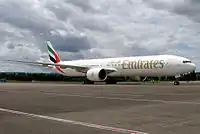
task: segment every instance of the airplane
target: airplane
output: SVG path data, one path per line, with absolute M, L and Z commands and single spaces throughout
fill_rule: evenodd
M 25 61 L 15 60 L 17 62 L 29 64 L 39 65 L 45 67 L 51 68 L 52 70 L 65 76 L 82 76 L 87 77 L 83 84 L 94 84 L 94 82 L 106 82 L 106 84 L 117 84 L 117 77 L 147 77 L 171 76 L 175 77 L 174 85 L 180 85 L 179 79 L 181 75 L 192 72 L 196 71 L 196 65 L 187 58 L 175 55 L 159 55 L 137 56 L 127 57 L 107 58 L 76 60 L 62 61 L 58 54 L 53 47 L 50 41 L 46 41 L 47 47 L 48 48 L 49 62 L 35 61 Z M 14 61 L 14 60 L 6 60 L 9 61 Z

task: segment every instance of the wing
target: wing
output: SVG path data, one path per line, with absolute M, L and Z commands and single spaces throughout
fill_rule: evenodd
M 79 72 L 85 73 L 90 69 L 95 67 L 80 66 L 72 65 L 68 65 L 60 63 L 56 63 L 40 62 L 35 61 L 37 62 L 26 61 L 12 60 L 5 60 L 3 61 L 8 61 L 22 63 L 30 64 L 35 65 L 40 65 L 45 67 L 52 66 L 57 66 L 61 68 L 61 69 L 65 69 L 69 68 L 74 69 Z M 118 70 L 114 68 L 103 67 L 103 69 L 105 69 L 107 73 L 115 72 Z

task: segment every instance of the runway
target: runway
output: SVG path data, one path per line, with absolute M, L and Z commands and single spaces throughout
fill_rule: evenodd
M 57 134 L 67 133 L 74 134 L 80 133 L 83 134 L 92 134 L 96 133 L 101 134 L 119 134 L 123 133 L 134 134 L 181 134 L 196 133 L 200 131 L 200 90 L 199 85 L 181 85 L 179 86 L 169 85 L 89 85 L 61 84 L 39 83 L 4 83 L 0 85 L 0 133 L 5 134 L 21 133 L 40 134 L 46 133 Z

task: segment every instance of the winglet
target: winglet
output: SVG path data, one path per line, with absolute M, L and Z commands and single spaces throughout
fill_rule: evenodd
M 54 63 L 59 63 L 61 61 L 59 56 L 56 52 L 51 44 L 51 42 L 49 41 L 45 42 L 47 43 L 48 52 L 50 60 Z

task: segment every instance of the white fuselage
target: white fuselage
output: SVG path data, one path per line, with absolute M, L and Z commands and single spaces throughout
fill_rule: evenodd
M 194 63 L 193 63 L 188 59 L 183 57 L 172 55 L 153 55 L 151 56 L 146 56 L 126 57 L 114 58 L 94 59 L 83 60 L 67 61 L 63 61 L 61 62 L 62 64 L 71 65 L 85 66 L 95 68 L 114 68 L 118 71 L 109 74 L 108 76 L 116 77 L 133 76 L 174 76 L 194 71 L 196 68 Z M 83 73 L 77 72 L 76 70 L 72 69 L 63 69 L 61 70 L 65 73 L 62 73 L 59 71 L 54 67 L 53 66 L 53 70 L 66 76 L 85 76 L 85 74 Z

